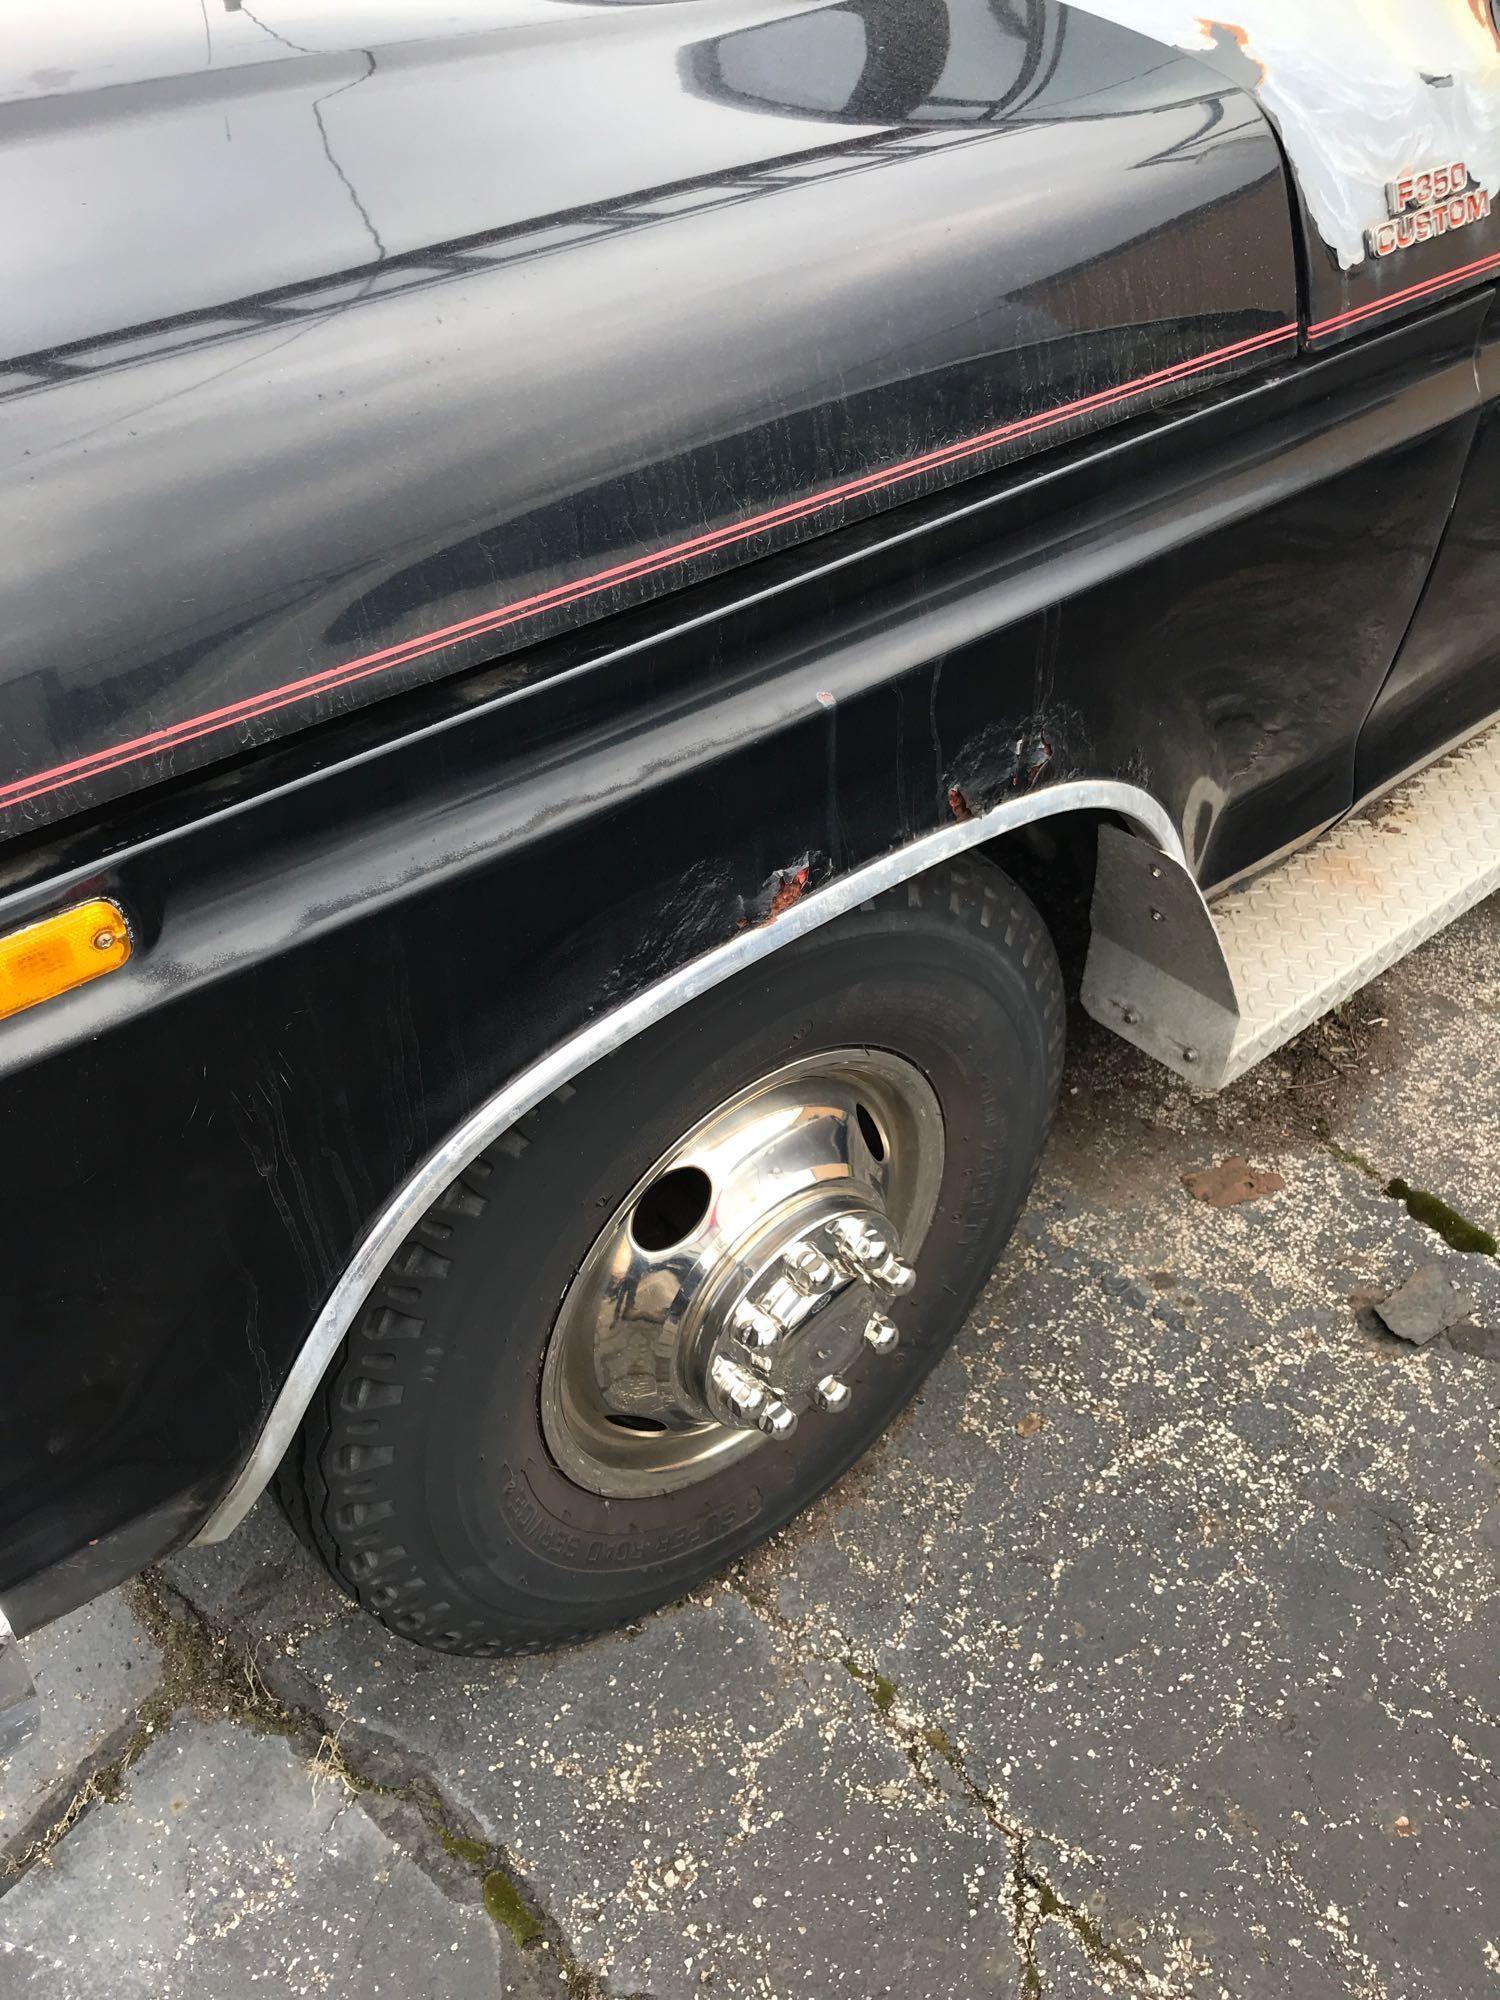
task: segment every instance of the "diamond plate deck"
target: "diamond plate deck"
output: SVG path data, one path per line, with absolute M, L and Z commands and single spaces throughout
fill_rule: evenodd
M 1500 724 L 1496 724 L 1211 907 L 1212 933 L 1207 933 L 1201 901 L 1176 869 L 1124 834 L 1101 834 L 1095 929 L 1083 997 L 1089 1013 L 1206 1090 L 1227 1085 L 1500 886 Z
M 1500 729 L 1498 724 L 1220 902 L 1212 912 L 1238 994 L 1241 1019 L 1223 1082 L 1232 1080 L 1500 887 Z

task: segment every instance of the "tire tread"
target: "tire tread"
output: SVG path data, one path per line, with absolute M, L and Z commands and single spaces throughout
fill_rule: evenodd
M 338 1353 L 331 1362 L 276 1476 L 277 1495 L 294 1529 L 352 1598 L 407 1638 L 438 1650 L 481 1656 L 537 1652 L 590 1635 L 598 1624 L 539 1637 L 534 1630 L 456 1616 L 449 1596 L 422 1576 L 398 1538 L 401 1437 L 384 1419 L 400 1407 L 399 1365 L 389 1344 L 422 1341 L 433 1300 L 463 1252 L 465 1235 L 482 1220 L 501 1180 L 527 1158 L 544 1133 L 549 1107 L 573 1099 L 578 1086 L 567 1084 L 491 1143 L 454 1179 L 407 1235 L 375 1285 Z M 862 907 L 869 914 L 890 907 L 939 911 L 1008 955 L 1036 1009 L 1047 1067 L 1043 1144 L 1055 1112 L 1065 1039 L 1065 993 L 1050 933 L 1035 906 L 1001 870 L 983 857 L 967 855 L 911 880 Z M 429 1341 L 425 1356 L 432 1366 L 441 1358 Z

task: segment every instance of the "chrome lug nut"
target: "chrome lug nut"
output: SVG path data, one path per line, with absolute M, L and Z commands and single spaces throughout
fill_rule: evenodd
M 786 1329 L 776 1316 L 748 1300 L 742 1300 L 736 1308 L 733 1317 L 733 1330 L 747 1346 L 760 1350 L 772 1349 L 781 1339 Z
M 886 1356 L 893 1352 L 899 1344 L 899 1332 L 893 1321 L 877 1311 L 870 1316 L 865 1327 L 863 1336 L 866 1343 L 877 1356 Z
M 839 1242 L 839 1260 L 850 1274 L 863 1279 L 875 1289 L 890 1297 L 905 1296 L 917 1281 L 914 1269 L 897 1255 L 888 1240 L 877 1230 L 850 1216 L 834 1222 L 832 1229 Z
M 759 1429 L 765 1434 L 777 1441 L 784 1441 L 790 1438 L 797 1428 L 798 1420 L 797 1413 L 777 1397 L 766 1402 L 757 1420 Z
M 871 1285 L 891 1298 L 906 1296 L 915 1285 L 916 1275 L 914 1268 L 892 1252 L 888 1252 L 866 1275 Z
M 875 1254 L 884 1254 L 889 1248 L 888 1243 L 867 1223 L 854 1216 L 841 1216 L 830 1225 L 830 1233 L 838 1240 L 835 1255 L 861 1269 Z
M 806 1296 L 817 1296 L 827 1291 L 835 1283 L 836 1274 L 832 1264 L 812 1244 L 797 1241 L 783 1254 L 783 1265 L 792 1284 Z
M 748 1427 L 759 1423 L 770 1399 L 765 1388 L 748 1371 L 726 1357 L 720 1356 L 712 1364 L 712 1383 L 723 1398 L 735 1420 Z
M 726 1404 L 734 1422 L 742 1428 L 757 1428 L 772 1439 L 783 1440 L 790 1437 L 797 1427 L 798 1417 L 772 1385 L 763 1385 L 746 1369 L 723 1355 L 712 1362 L 711 1373 L 713 1385 Z
M 819 1380 L 814 1390 L 814 1398 L 820 1408 L 829 1412 L 836 1412 L 846 1408 L 851 1399 L 851 1392 L 847 1384 L 835 1376 L 829 1375 Z

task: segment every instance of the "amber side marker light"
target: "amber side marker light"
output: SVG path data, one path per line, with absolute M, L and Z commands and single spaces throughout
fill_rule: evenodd
M 112 901 L 101 899 L 81 904 L 0 938 L 0 1020 L 85 984 L 126 964 L 133 951 L 124 912 Z

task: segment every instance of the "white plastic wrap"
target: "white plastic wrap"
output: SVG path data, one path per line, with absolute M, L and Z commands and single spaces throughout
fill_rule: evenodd
M 1232 12 L 1216 16 L 1210 0 L 1083 0 L 1089 12 L 1195 52 L 1238 46 L 1246 62 L 1262 72 L 1257 94 L 1276 122 L 1295 166 L 1310 213 L 1345 270 L 1353 270 L 1368 257 L 1366 234 L 1387 219 L 1386 185 L 1411 170 L 1462 160 L 1492 198 L 1500 195 L 1500 40 L 1490 17 L 1489 0 L 1231 0 Z

